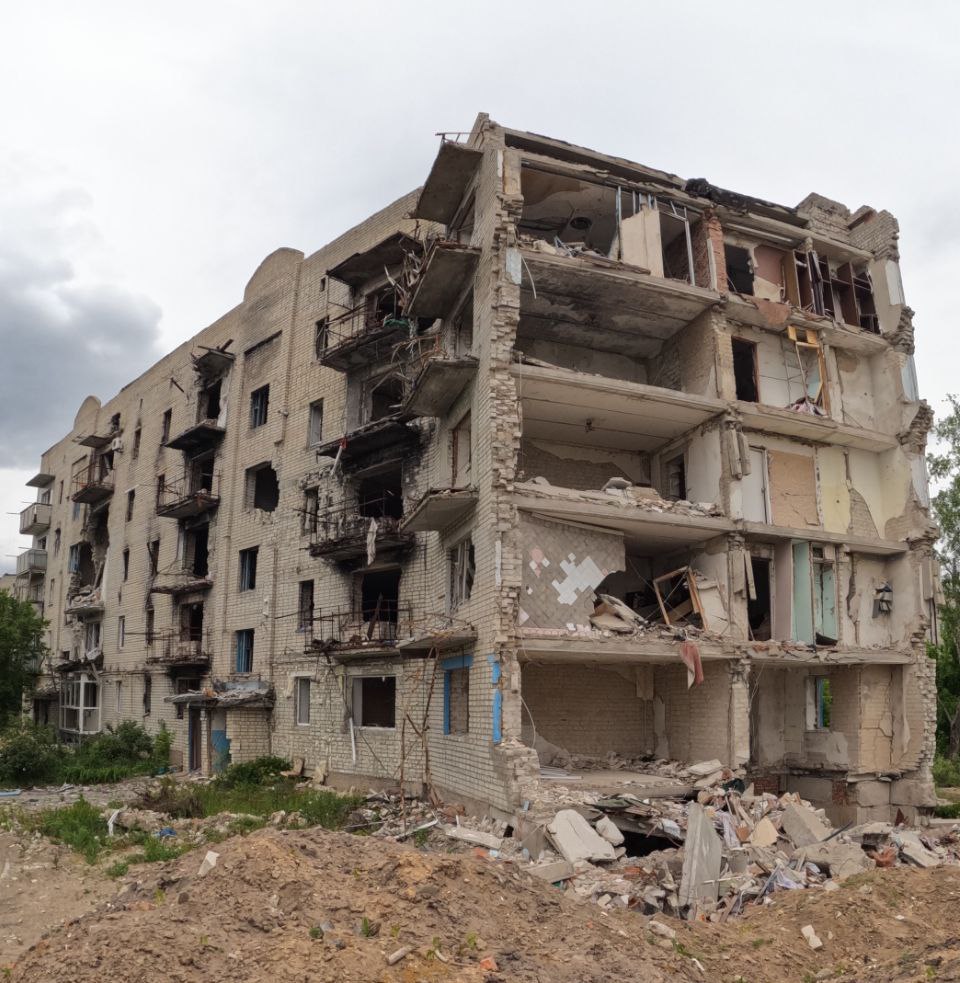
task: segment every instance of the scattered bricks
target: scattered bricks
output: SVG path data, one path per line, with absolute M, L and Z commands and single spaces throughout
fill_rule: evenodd
M 806 925 L 801 928 L 801 933 L 806 940 L 810 948 L 815 951 L 821 949 L 823 945 L 822 941 L 817 935 L 812 925 Z

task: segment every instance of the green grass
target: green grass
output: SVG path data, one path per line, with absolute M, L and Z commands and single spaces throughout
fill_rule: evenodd
M 25 813 L 22 820 L 27 827 L 55 841 L 69 846 L 78 853 L 82 854 L 89 864 L 94 864 L 107 847 L 107 822 L 100 816 L 100 811 L 82 798 L 70 805 L 31 814 Z

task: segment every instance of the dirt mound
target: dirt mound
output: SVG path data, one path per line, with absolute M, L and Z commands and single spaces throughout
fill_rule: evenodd
M 905 869 L 876 870 L 849 878 L 837 891 L 788 891 L 778 893 L 773 904 L 746 908 L 744 917 L 724 924 L 698 923 L 677 934 L 685 948 L 705 966 L 707 980 L 741 980 L 745 983 L 795 983 L 799 980 L 894 981 L 960 980 L 960 929 L 957 914 L 960 897 L 960 870 L 954 866 L 927 870 Z M 813 952 L 800 932 L 805 925 L 812 925 L 824 947 Z
M 128 983 L 216 981 L 323 981 L 346 983 L 387 980 L 486 981 L 652 981 L 697 977 L 689 958 L 658 947 L 636 914 L 607 915 L 565 898 L 561 892 L 501 865 L 472 856 L 425 853 L 404 845 L 345 834 L 267 829 L 219 844 L 217 866 L 201 877 L 201 850 L 151 871 L 149 879 L 128 884 L 114 900 L 49 934 L 25 954 L 14 970 L 12 980 Z M 412 951 L 394 966 L 388 968 L 387 957 L 405 946 Z

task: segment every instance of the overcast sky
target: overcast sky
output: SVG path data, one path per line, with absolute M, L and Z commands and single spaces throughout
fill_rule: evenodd
M 105 400 L 162 354 L 235 305 L 260 259 L 280 245 L 308 253 L 424 180 L 437 148 L 436 130 L 468 130 L 480 110 L 497 120 L 793 206 L 812 189 L 855 208 L 866 203 L 899 216 L 905 292 L 915 314 L 921 391 L 940 411 L 944 393 L 960 389 L 950 294 L 960 268 L 960 198 L 956 195 L 960 6 L 949 2 L 844 4 L 688 3 L 356 2 L 339 5 L 301 2 L 37 2 L 2 5 L 0 85 L 0 508 L 17 513 L 31 497 L 23 482 L 38 469 L 40 453 L 69 429 L 81 400 L 91 392 Z M 0 522 L 0 571 L 23 546 L 14 516 Z

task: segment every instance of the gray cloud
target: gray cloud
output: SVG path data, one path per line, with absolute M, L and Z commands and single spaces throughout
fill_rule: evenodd
M 38 464 L 40 453 L 67 431 L 83 398 L 92 393 L 105 400 L 157 358 L 161 309 L 148 297 L 80 271 L 77 266 L 86 256 L 95 263 L 101 250 L 97 230 L 88 217 L 89 199 L 80 189 L 20 187 L 15 189 L 8 185 L 0 203 L 0 391 L 2 398 L 0 437 L 0 468 L 29 468 Z

